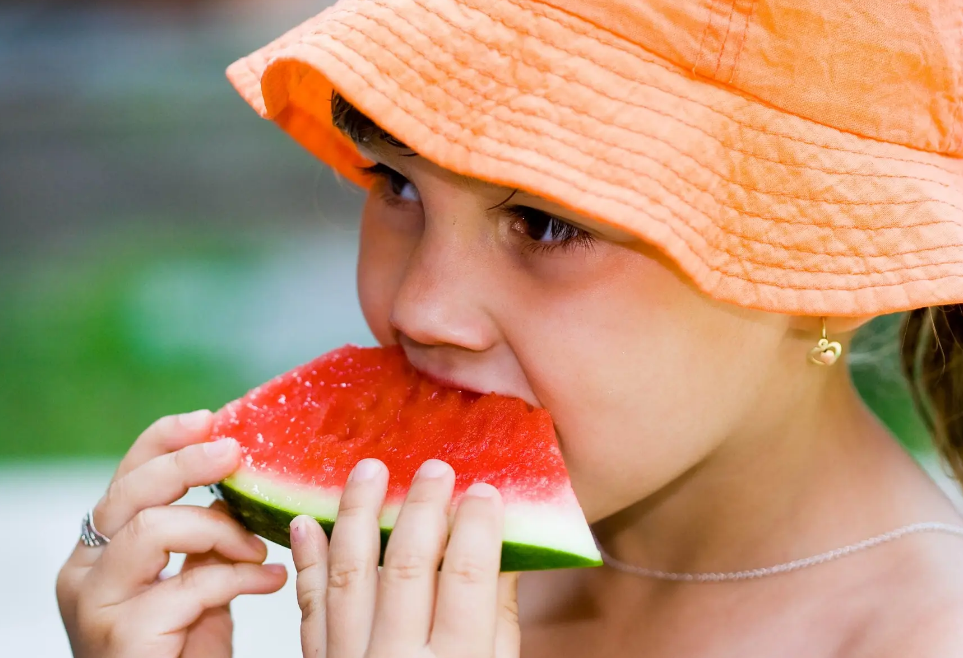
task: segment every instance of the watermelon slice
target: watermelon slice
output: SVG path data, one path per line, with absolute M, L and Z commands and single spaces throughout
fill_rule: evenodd
M 485 481 L 498 488 L 506 505 L 501 570 L 514 571 L 601 565 L 600 555 L 573 491 L 555 437 L 549 412 L 534 408 L 523 401 L 493 394 L 482 395 L 439 386 L 423 377 L 409 365 L 401 348 L 361 348 L 347 345 L 272 380 L 225 406 L 216 414 L 212 439 L 234 437 L 244 451 L 241 469 L 214 488 L 235 515 L 250 531 L 289 547 L 289 522 L 300 513 L 314 516 L 330 536 L 343 487 L 353 466 L 365 457 L 382 459 L 389 471 L 388 493 L 380 519 L 383 549 L 417 468 L 430 457 L 446 461 L 456 472 L 454 503 L 474 481 Z

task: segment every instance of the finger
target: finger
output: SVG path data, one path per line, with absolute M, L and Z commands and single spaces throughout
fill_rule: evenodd
M 195 623 L 206 610 L 228 605 L 233 599 L 242 594 L 265 594 L 275 592 L 283 586 L 287 577 L 285 566 L 278 564 L 265 565 L 245 563 L 230 564 L 213 564 L 197 567 L 179 574 L 150 588 L 131 601 L 130 619 L 146 619 L 150 625 L 149 632 L 154 635 L 176 633 Z
M 388 472 L 384 465 L 376 459 L 364 459 L 354 468 L 343 493 L 328 552 L 328 581 L 326 602 L 328 655 L 337 658 L 362 658 L 365 654 L 371 633 L 378 578 L 377 569 L 380 553 L 380 529 L 378 517 L 387 489 Z
M 391 534 L 379 579 L 379 587 L 372 636 L 371 652 L 378 655 L 378 650 L 399 647 L 421 648 L 427 645 L 434 605 L 438 569 L 448 536 L 448 516 L 455 479 L 454 471 L 448 464 L 437 460 L 429 460 L 422 465 L 415 477 Z
M 189 626 L 179 658 L 231 658 L 233 652 L 229 642 L 217 641 L 212 642 L 212 638 L 231 638 L 233 626 L 229 604 L 208 608 Z M 180 572 L 214 564 L 232 564 L 229 560 L 214 552 L 203 554 L 194 554 L 188 555 Z
M 503 510 L 500 497 L 496 489 L 489 484 L 477 483 L 468 488 L 458 507 L 440 573 L 434 625 L 431 635 L 430 644 L 435 655 L 490 656 L 494 649 L 496 619 L 497 587 L 503 526 Z
M 90 549 L 79 542 L 58 575 L 56 586 L 57 600 L 65 622 L 70 628 L 76 615 L 76 609 L 83 583 L 93 566 L 102 555 L 102 549 Z M 226 505 L 220 500 L 213 502 L 210 508 L 226 515 Z M 188 555 L 182 568 L 188 568 L 196 562 L 196 556 Z
M 157 456 L 111 484 L 107 492 L 94 509 L 94 522 L 98 530 L 108 537 L 112 537 L 142 510 L 155 506 L 168 505 L 178 500 L 192 487 L 207 485 L 222 480 L 238 468 L 241 458 L 240 447 L 234 439 L 225 439 L 218 441 L 188 446 L 178 451 Z
M 95 599 L 97 605 L 112 605 L 133 597 L 155 582 L 168 561 L 171 552 L 194 554 L 215 552 L 232 561 L 258 563 L 266 559 L 267 549 L 263 542 L 243 529 L 238 523 L 223 513 L 203 508 L 188 506 L 151 507 L 141 512 L 121 530 L 106 548 L 88 576 L 88 581 L 97 584 Z
M 166 580 L 165 575 L 171 577 L 182 571 L 210 564 L 214 564 L 229 563 L 230 561 L 215 552 L 210 552 L 206 553 L 197 553 L 187 554 L 179 570 L 175 571 L 170 570 L 170 563 L 161 573 L 160 578 Z M 208 507 L 208 509 L 229 516 L 226 504 L 220 500 L 214 500 Z M 263 543 L 259 538 L 251 541 L 260 541 Z
M 167 573 L 167 569 L 163 570 L 160 576 L 160 580 L 165 580 L 187 570 L 211 564 L 230 563 L 231 561 L 215 552 L 210 552 L 206 553 L 187 554 L 179 570 Z
M 209 410 L 200 410 L 188 413 L 163 417 L 152 424 L 139 436 L 120 463 L 113 479 L 118 479 L 157 456 L 178 450 L 188 445 L 205 441 L 209 438 L 213 415 Z
M 58 574 L 55 588 L 58 607 L 66 629 L 72 638 L 76 627 L 77 608 L 83 582 L 85 577 L 89 571 L 89 567 L 82 567 L 76 566 L 77 558 L 76 550 L 69 558 Z
M 501 573 L 498 578 L 496 634 L 494 655 L 498 658 L 518 658 L 520 654 L 521 635 L 519 621 L 519 610 L 517 596 L 519 573 L 513 572 L 511 573 Z
M 327 539 L 321 527 L 314 518 L 302 515 L 294 519 L 291 524 L 291 534 L 292 556 L 298 574 L 296 586 L 298 603 L 302 613 L 301 631 L 302 653 L 305 658 L 320 658 L 324 657 L 326 623 L 325 604 L 327 577 Z

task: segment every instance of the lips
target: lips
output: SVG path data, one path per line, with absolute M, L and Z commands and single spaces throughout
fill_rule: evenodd
M 466 382 L 447 376 L 437 374 L 421 367 L 412 362 L 412 367 L 423 377 L 429 381 L 437 385 L 483 395 L 492 392 L 491 390 L 484 390 L 480 387 L 470 385 Z
M 500 377 L 496 373 L 478 369 L 460 360 L 466 355 L 455 354 L 442 348 L 423 346 L 414 342 L 402 334 L 398 341 L 402 347 L 410 364 L 421 376 L 437 385 L 481 395 L 486 395 L 492 393 L 512 398 L 518 398 L 537 408 L 542 406 L 522 382 L 512 383 L 511 378 Z M 462 364 L 457 368 L 456 363 Z

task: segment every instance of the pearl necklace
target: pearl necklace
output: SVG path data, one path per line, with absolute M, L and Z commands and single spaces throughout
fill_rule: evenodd
M 768 576 L 791 572 L 832 561 L 887 543 L 908 535 L 927 532 L 943 533 L 963 537 L 963 527 L 939 522 L 924 522 L 907 525 L 862 541 L 809 557 L 768 567 L 732 572 L 670 572 L 626 564 L 612 557 L 596 542 L 605 564 L 620 571 L 644 577 L 670 581 L 695 582 L 701 583 L 751 580 Z

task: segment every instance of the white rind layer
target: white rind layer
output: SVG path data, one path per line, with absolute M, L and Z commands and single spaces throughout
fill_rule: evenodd
M 505 521 L 503 541 L 546 548 L 582 556 L 588 559 L 601 562 L 601 557 L 574 493 L 570 489 L 545 502 L 514 500 L 511 492 L 500 491 L 505 505 Z M 338 489 L 328 489 L 271 481 L 268 474 L 240 470 L 226 480 L 225 484 L 250 497 L 259 499 L 271 507 L 283 510 L 295 515 L 306 514 L 316 518 L 335 520 L 342 491 Z M 401 507 L 400 503 L 390 502 L 383 506 L 379 524 L 384 530 L 393 528 Z

